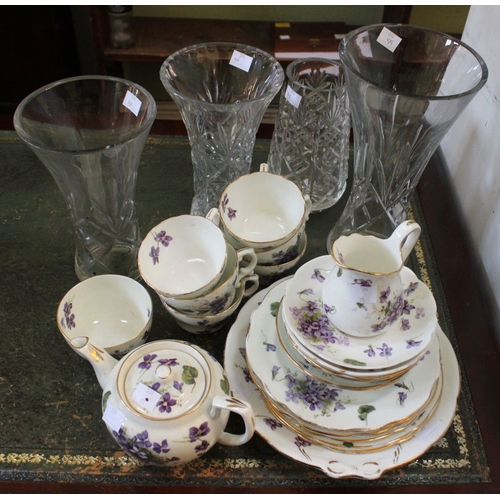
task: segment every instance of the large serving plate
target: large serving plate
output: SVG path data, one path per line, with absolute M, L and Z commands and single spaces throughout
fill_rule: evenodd
M 311 353 L 327 366 L 338 367 L 355 372 L 367 372 L 403 368 L 424 353 L 432 340 L 437 324 L 437 316 L 436 303 L 430 289 L 408 268 L 403 268 L 401 275 L 405 291 L 405 308 L 400 321 L 395 323 L 389 331 L 378 336 L 365 338 L 346 335 L 335 328 L 329 321 L 325 311 L 322 296 L 323 283 L 334 264 L 331 256 L 324 256 L 313 259 L 301 266 L 287 285 L 283 300 L 283 316 L 285 324 L 291 336 L 303 349 L 304 357 Z M 313 363 L 315 358 L 309 358 Z
M 320 445 L 309 443 L 276 420 L 266 406 L 257 387 L 251 380 L 246 363 L 245 339 L 251 316 L 271 287 L 253 296 L 243 307 L 229 331 L 226 342 L 224 363 L 234 395 L 246 400 L 252 405 L 256 418 L 256 432 L 276 450 L 289 458 L 321 470 L 330 477 L 337 478 L 353 476 L 368 479 L 376 479 L 386 471 L 403 465 L 417 458 L 424 453 L 444 435 L 451 424 L 456 408 L 460 385 L 460 372 L 453 348 L 439 326 L 436 333 L 440 345 L 443 389 L 437 409 L 425 426 L 420 429 L 410 440 L 373 453 L 351 454 L 332 450 Z
M 246 339 L 246 349 L 247 363 L 258 386 L 262 387 L 278 407 L 296 416 L 306 424 L 330 432 L 362 431 L 388 428 L 413 419 L 425 410 L 431 398 L 431 394 L 440 376 L 439 342 L 435 339 L 412 369 L 396 381 L 383 387 L 364 391 L 352 390 L 320 381 L 301 371 L 290 359 L 282 349 L 277 336 L 276 319 L 276 304 L 279 304 L 289 281 L 284 281 L 269 291 L 252 315 Z

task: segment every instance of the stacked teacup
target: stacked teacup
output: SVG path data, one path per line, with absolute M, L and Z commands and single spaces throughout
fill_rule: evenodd
M 287 274 L 299 261 L 304 254 L 307 246 L 306 224 L 311 208 L 311 202 L 308 196 L 303 194 L 296 184 L 282 176 L 268 172 L 268 164 L 261 164 L 260 171 L 241 176 L 226 187 L 221 196 L 219 203 L 221 226 L 227 241 L 235 248 L 254 248 L 257 258 L 255 273 L 263 278 L 275 279 Z
M 219 330 L 236 310 L 244 297 L 251 296 L 259 287 L 259 277 L 253 273 L 258 259 L 253 248 L 234 248 L 230 245 L 219 227 L 219 215 L 217 209 L 212 209 L 206 217 L 191 215 L 181 215 L 167 219 L 156 226 L 146 235 L 139 250 L 138 259 L 139 268 L 142 278 L 158 295 L 163 305 L 181 328 L 191 333 L 207 333 Z

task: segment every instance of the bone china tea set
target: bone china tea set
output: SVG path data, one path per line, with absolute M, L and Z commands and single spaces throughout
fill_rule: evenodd
M 335 478 L 354 476 L 370 480 L 417 458 L 443 437 L 454 418 L 460 386 L 460 373 L 454 350 L 439 324 L 433 292 L 405 264 L 421 233 L 421 226 L 407 218 L 407 203 L 427 162 L 454 121 L 486 82 L 488 71 L 481 57 L 466 45 L 440 32 L 404 25 L 374 25 L 352 31 L 341 40 L 335 80 L 328 83 L 324 73 L 307 69 L 307 84 L 282 86 L 286 75 L 277 60 L 259 49 L 241 44 L 211 43 L 185 47 L 164 60 L 159 78 L 181 112 L 190 140 L 195 193 L 189 214 L 175 215 L 159 223 L 140 240 L 134 198 L 139 158 L 157 112 L 151 93 L 133 82 L 114 77 L 86 76 L 61 80 L 28 95 L 13 115 L 15 130 L 53 175 L 67 203 L 76 233 L 75 271 L 80 282 L 64 294 L 57 310 L 57 327 L 69 347 L 92 365 L 102 390 L 102 419 L 117 446 L 140 463 L 177 467 L 201 456 L 216 444 L 242 446 L 257 433 L 278 452 Z M 349 105 L 351 109 L 355 148 L 353 188 L 344 210 L 333 228 L 325 228 L 327 254 L 301 264 L 308 242 L 306 228 L 310 215 L 318 209 L 317 190 L 341 193 L 346 188 L 344 175 L 331 169 L 346 168 Z M 228 326 L 223 365 L 203 348 L 180 339 L 148 341 L 154 319 L 151 296 L 138 279 L 153 291 L 180 328 L 203 339 Z M 271 170 L 265 162 L 257 172 L 249 172 L 256 134 L 266 107 L 282 88 L 280 120 L 272 144 Z M 312 109 L 328 109 L 327 122 L 339 119 L 332 110 L 342 110 L 342 128 L 326 122 L 328 134 L 310 118 Z M 241 417 L 245 429 L 238 435 L 225 431 L 231 411 Z M 323 151 L 321 168 L 314 168 L 314 151 Z M 306 60 L 306 68 L 325 66 L 325 61 Z M 293 118 L 294 129 L 280 130 Z M 340 195 L 323 200 L 329 207 Z

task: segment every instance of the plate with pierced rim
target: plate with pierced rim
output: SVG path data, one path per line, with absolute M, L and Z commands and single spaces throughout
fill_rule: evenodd
M 427 424 L 405 443 L 398 444 L 376 453 L 351 454 L 331 450 L 325 447 L 308 442 L 276 420 L 266 407 L 258 389 L 251 380 L 245 360 L 246 356 L 245 339 L 251 316 L 267 293 L 277 282 L 272 286 L 257 293 L 244 305 L 230 329 L 226 340 L 224 360 L 225 369 L 234 395 L 248 401 L 252 406 L 256 419 L 256 431 L 266 442 L 280 453 L 289 458 L 318 469 L 333 478 L 358 477 L 365 479 L 377 479 L 386 471 L 402 466 L 418 458 L 443 437 L 451 424 L 456 410 L 458 396 L 460 389 L 460 373 L 457 360 L 450 342 L 438 326 L 436 333 L 440 346 L 443 381 L 442 397 L 434 414 Z
M 435 300 L 429 288 L 408 268 L 404 267 L 401 272 L 404 288 L 404 302 L 403 313 L 399 321 L 395 322 L 391 330 L 374 337 L 363 338 L 346 335 L 332 325 L 326 314 L 322 298 L 322 285 L 334 265 L 331 256 L 323 256 L 311 260 L 301 266 L 287 285 L 283 299 L 283 317 L 287 329 L 294 339 L 310 351 L 314 352 L 318 358 L 333 366 L 362 371 L 390 369 L 404 364 L 424 352 L 432 340 L 437 324 L 437 309 Z

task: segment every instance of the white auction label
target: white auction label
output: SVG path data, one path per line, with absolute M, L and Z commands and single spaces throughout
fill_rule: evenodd
M 245 71 L 248 72 L 250 68 L 253 61 L 253 58 L 236 50 L 232 54 L 229 64 Z
M 302 97 L 290 87 L 288 85 L 285 94 L 285 98 L 290 104 L 296 108 L 298 108 L 300 104 Z
M 125 420 L 125 416 L 122 412 L 112 405 L 113 404 L 108 403 L 102 418 L 105 423 L 114 431 L 118 433 L 122 425 Z
M 289 35 L 280 35 L 280 39 L 283 40 L 289 40 L 291 39 Z
M 139 404 L 148 411 L 152 411 L 161 397 L 161 394 L 154 390 L 150 387 L 140 382 L 132 394 L 132 399 Z
M 348 288 L 349 294 L 348 296 L 350 301 L 362 304 L 371 304 L 377 302 L 377 286 L 367 286 L 367 284 L 361 283 L 351 283 Z
M 402 40 L 402 38 L 398 36 L 385 27 L 384 27 L 378 37 L 376 42 L 378 42 L 392 52 L 394 51 Z
M 123 103 L 123 105 L 129 109 L 136 116 L 138 116 L 142 103 L 136 96 L 129 91 L 127 91 Z

